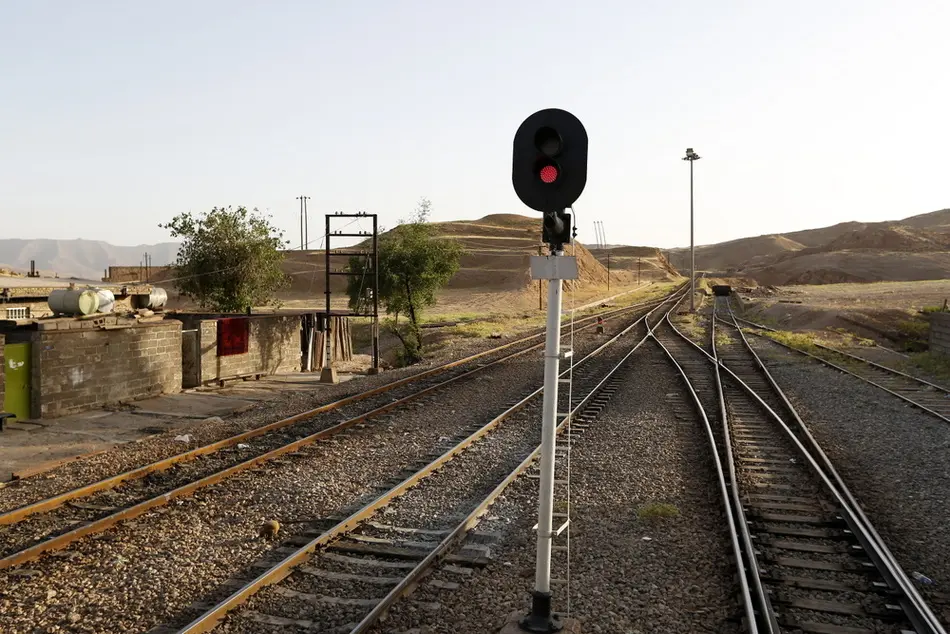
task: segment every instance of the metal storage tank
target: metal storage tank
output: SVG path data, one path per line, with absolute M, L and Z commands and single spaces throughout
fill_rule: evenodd
M 149 294 L 137 294 L 131 296 L 131 304 L 134 309 L 147 309 L 156 310 L 162 308 L 167 301 L 167 293 L 163 288 L 153 287 Z
M 51 292 L 48 299 L 48 304 L 53 313 L 72 315 L 90 315 L 96 312 L 99 306 L 100 297 L 94 290 L 68 289 L 56 289 Z
M 115 298 L 113 292 L 107 289 L 95 289 L 96 292 L 99 298 L 99 303 L 97 312 L 102 313 L 108 313 L 113 312 L 115 304 Z

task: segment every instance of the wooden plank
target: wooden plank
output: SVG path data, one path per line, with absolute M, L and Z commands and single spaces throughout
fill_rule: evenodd
M 433 541 L 394 540 L 385 538 L 381 538 L 355 533 L 347 534 L 347 539 L 365 543 L 397 546 L 401 546 L 407 548 L 413 548 L 430 550 L 435 548 L 439 542 Z
M 867 613 L 861 604 L 822 600 L 803 597 L 793 597 L 785 595 L 781 592 L 775 601 L 789 607 L 794 608 L 837 614 L 857 616 L 866 616 Z
M 831 539 L 843 539 L 847 537 L 839 531 L 827 529 L 819 529 L 784 527 L 771 527 L 765 526 L 760 529 L 774 535 L 779 535 L 805 537 Z
M 486 558 L 477 556 L 466 556 L 458 554 L 451 554 L 444 557 L 444 561 L 453 564 L 462 564 L 473 567 L 486 567 L 490 562 L 490 560 Z
M 856 592 L 861 593 L 868 592 L 868 587 L 834 580 L 818 579 L 785 575 L 777 575 L 773 577 L 763 577 L 763 581 L 772 584 L 781 585 L 803 589 L 833 592 Z
M 68 505 L 79 509 L 112 512 L 120 509 L 122 507 L 99 505 L 75 501 L 69 501 Z
M 803 515 L 792 515 L 765 513 L 754 513 L 753 515 L 760 520 L 768 522 L 797 523 L 816 525 L 830 525 L 835 523 L 819 516 Z
M 281 586 L 274 586 L 273 591 L 277 594 L 290 598 L 295 598 L 315 603 L 323 603 L 328 604 L 371 608 L 376 606 L 380 600 L 379 598 L 368 599 L 356 598 L 327 596 L 301 592 Z
M 434 579 L 427 582 L 427 585 L 438 589 L 453 590 L 457 590 L 460 586 L 460 584 L 456 582 L 437 580 Z
M 429 552 L 417 549 L 402 548 L 377 544 L 372 544 L 342 541 L 331 544 L 327 548 L 332 551 L 353 554 L 358 554 L 377 557 L 386 557 L 398 559 L 419 560 L 425 559 Z
M 796 628 L 808 634 L 874 634 L 874 631 L 870 629 L 837 625 L 833 624 L 813 622 L 798 622 L 794 624 L 788 623 L 791 628 Z
M 406 527 L 395 526 L 374 521 L 367 521 L 366 525 L 382 530 L 387 530 L 401 533 L 425 535 L 440 537 L 446 536 L 452 531 L 449 529 L 425 529 Z
M 251 610 L 241 610 L 236 613 L 243 618 L 257 623 L 285 627 L 295 626 L 310 629 L 315 625 L 312 621 L 300 619 L 293 619 L 265 614 Z
M 307 566 L 301 566 L 298 570 L 303 573 L 312 576 L 325 579 L 340 581 L 352 581 L 364 583 L 372 585 L 395 585 L 402 581 L 403 577 L 377 576 L 335 572 Z
M 321 556 L 328 560 L 353 565 L 390 569 L 410 570 L 416 567 L 416 563 L 400 561 L 388 561 L 365 558 L 351 557 L 330 552 L 326 552 Z
M 778 557 L 768 557 L 769 560 L 776 565 L 787 567 L 804 569 L 859 573 L 862 572 L 862 566 L 856 562 L 854 565 L 845 565 L 834 562 L 826 562 L 794 558 Z M 863 567 L 865 571 L 874 571 L 873 566 L 869 565 Z
M 805 542 L 798 542 L 787 540 L 770 540 L 763 542 L 763 545 L 769 547 L 802 552 L 806 552 L 830 554 L 836 554 L 841 552 L 839 549 L 829 545 L 821 544 L 816 544 Z

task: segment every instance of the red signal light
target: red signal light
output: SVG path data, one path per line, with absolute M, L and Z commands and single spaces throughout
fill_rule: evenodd
M 553 165 L 546 165 L 542 167 L 539 173 L 540 178 L 545 184 L 550 184 L 556 181 L 559 175 L 557 167 Z

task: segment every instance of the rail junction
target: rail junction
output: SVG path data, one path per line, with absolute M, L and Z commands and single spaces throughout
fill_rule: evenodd
M 423 585 L 450 594 L 493 563 L 488 551 L 497 535 L 479 530 L 480 521 L 517 478 L 538 478 L 542 391 L 537 374 L 499 394 L 506 401 L 473 417 L 445 416 L 455 391 L 504 370 L 519 374 L 518 365 L 541 346 L 537 334 L 210 444 L 8 509 L 0 515 L 0 574 L 17 583 L 34 583 L 33 573 L 50 576 L 73 559 L 71 551 L 94 557 L 89 540 L 123 530 L 133 539 L 156 522 L 155 513 L 166 507 L 186 520 L 221 490 L 246 486 L 267 497 L 269 468 L 303 460 L 326 465 L 319 477 L 356 479 L 337 504 L 318 507 L 310 518 L 285 518 L 279 532 L 250 559 L 235 558 L 199 598 L 151 623 L 150 633 L 318 631 L 349 632 L 385 631 L 386 615 Z M 567 538 L 571 524 L 569 457 L 618 390 L 628 389 L 624 378 L 645 345 L 660 349 L 681 379 L 682 400 L 705 441 L 736 575 L 734 620 L 748 632 L 838 634 L 885 632 L 945 633 L 945 626 L 894 556 L 749 341 L 762 327 L 735 315 L 727 297 L 715 297 L 704 342 L 696 342 L 678 328 L 674 318 L 688 297 L 682 285 L 667 297 L 589 316 L 563 329 L 572 340 L 558 401 L 556 488 L 555 528 Z M 876 374 L 870 382 L 942 419 L 936 404 Z M 440 605 L 416 600 L 419 625 L 437 623 Z M 554 569 L 569 567 L 568 549 L 554 546 Z M 385 453 L 401 437 L 419 437 L 411 447 Z M 346 474 L 354 461 L 371 465 L 365 475 Z M 942 394 L 937 386 L 926 384 L 917 392 Z M 854 363 L 835 368 L 855 375 Z M 915 378 L 897 373 L 897 379 L 911 385 Z

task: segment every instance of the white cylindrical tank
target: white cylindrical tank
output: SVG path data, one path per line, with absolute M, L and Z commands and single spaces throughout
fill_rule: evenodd
M 48 299 L 49 307 L 54 313 L 72 315 L 90 315 L 96 312 L 99 307 L 100 298 L 96 291 L 75 289 L 56 289 L 51 292 Z
M 154 310 L 162 308 L 167 301 L 167 293 L 163 288 L 153 287 L 149 294 L 140 294 L 132 295 L 131 300 L 133 309 L 140 309 L 144 308 Z
M 115 298 L 113 292 L 107 289 L 97 289 L 95 290 L 99 298 L 99 303 L 97 312 L 102 313 L 108 313 L 113 312 L 115 304 Z

